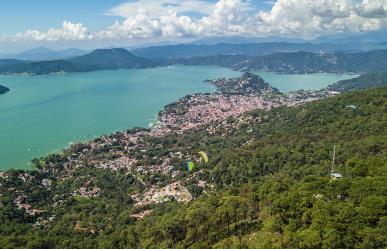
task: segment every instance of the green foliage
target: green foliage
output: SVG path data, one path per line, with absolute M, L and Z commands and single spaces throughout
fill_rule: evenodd
M 36 75 L 52 73 L 67 72 L 86 72 L 98 70 L 133 68 L 142 68 L 153 67 L 159 64 L 144 58 L 138 57 L 123 49 L 98 49 L 90 53 L 71 59 L 65 60 L 43 61 L 32 62 L 28 61 L 20 61 L 5 63 L 0 63 L 0 73 L 6 74 L 25 73 Z
M 332 85 L 327 87 L 328 90 L 334 91 L 345 92 L 345 91 L 358 90 L 365 89 L 377 87 L 386 87 L 387 85 L 387 72 L 385 71 L 380 71 L 382 72 L 377 72 L 367 73 L 358 77 L 353 79 L 343 80 L 336 83 Z
M 44 178 L 50 177 L 50 173 L 36 172 L 33 180 L 25 182 L 18 177 L 20 171 L 9 171 L 7 180 L 1 179 L 1 191 L 0 202 L 5 206 L 0 209 L 0 247 L 5 248 L 205 248 L 386 248 L 387 198 L 387 136 L 385 128 L 387 121 L 387 88 L 380 88 L 366 91 L 353 92 L 297 107 L 281 107 L 268 112 L 258 111 L 247 114 L 253 119 L 260 116 L 261 122 L 250 122 L 246 128 L 232 128 L 223 131 L 224 136 L 210 135 L 203 130 L 180 135 L 172 134 L 163 138 L 149 138 L 148 157 L 161 157 L 172 151 L 185 151 L 197 153 L 198 149 L 205 150 L 210 158 L 209 164 L 199 165 L 201 177 L 214 186 L 203 191 L 188 185 L 197 198 L 189 204 L 167 203 L 155 207 L 152 214 L 137 222 L 129 216 L 135 208 L 132 204 L 130 194 L 143 188 L 133 177 L 122 172 L 113 173 L 86 167 L 75 170 L 68 179 L 53 182 L 52 191 L 44 190 L 39 183 Z M 55 220 L 44 228 L 33 228 L 34 218 L 13 206 L 14 194 L 6 190 L 10 188 L 33 192 L 29 199 L 48 213 L 57 215 Z M 101 196 L 97 198 L 82 198 L 74 196 L 62 196 L 83 186 L 87 181 L 101 188 Z M 337 145 L 335 171 L 342 174 L 343 178 L 335 180 L 330 177 L 332 151 L 333 145 Z M 45 163 L 53 162 L 60 165 L 64 155 L 82 149 L 82 145 L 67 152 L 47 158 Z M 51 201 L 59 199 L 66 200 L 60 205 L 53 209 Z M 347 104 L 356 104 L 357 110 L 346 109 Z M 165 183 L 171 180 L 159 176 Z

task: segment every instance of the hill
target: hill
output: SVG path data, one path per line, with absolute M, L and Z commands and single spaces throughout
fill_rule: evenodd
M 316 39 L 312 42 L 321 43 L 327 43 L 325 42 L 338 44 L 343 43 L 353 43 L 362 44 L 376 42 L 386 42 L 387 40 L 387 29 L 380 29 L 382 30 L 373 31 L 348 34 L 345 33 L 327 36 L 323 36 Z
M 216 36 L 218 37 L 213 37 L 203 38 L 192 42 L 189 44 L 202 45 L 213 45 L 221 43 L 234 44 L 244 44 L 263 43 L 276 42 L 297 43 L 307 43 L 307 41 L 306 40 L 294 38 L 277 36 L 257 37 L 232 36 Z
M 366 44 L 352 43 L 335 44 L 327 43 L 300 43 L 278 42 L 250 43 L 227 43 L 205 44 L 182 44 L 178 45 L 156 46 L 131 50 L 137 56 L 148 58 L 167 58 L 171 59 L 176 58 L 206 57 L 210 56 L 227 55 L 233 55 L 258 56 L 269 55 L 275 53 L 290 53 L 303 51 L 313 53 L 336 53 L 338 52 L 349 53 L 374 50 L 379 49 L 387 49 L 386 44 L 382 43 L 364 43 Z
M 36 62 L 26 61 L 21 61 L 5 64 L 0 64 L 0 73 L 7 74 L 27 73 L 34 75 L 54 73 L 65 72 L 86 72 L 98 70 L 137 68 L 155 67 L 157 64 L 147 59 L 138 57 L 123 49 L 99 49 L 87 54 L 71 59 L 65 60 L 43 61 Z
M 348 91 L 365 89 L 379 87 L 387 87 L 387 72 L 385 71 L 381 71 L 383 72 L 378 72 L 368 73 L 360 76 L 356 78 L 345 80 L 340 81 L 334 84 L 327 87 L 328 90 L 335 91 L 343 92 Z
M 41 61 L 44 60 L 56 60 L 72 58 L 78 56 L 88 53 L 87 51 L 73 48 L 61 50 L 54 50 L 44 47 L 40 47 L 31 49 L 15 54 L 4 54 L 0 55 L 0 58 L 8 59 L 9 58 L 21 60 Z
M 10 89 L 2 85 L 0 85 L 0 94 L 3 94 L 9 91 Z
M 67 60 L 39 61 L 0 60 L 0 74 L 16 74 L 20 73 L 37 74 L 43 74 L 65 72 L 86 72 L 98 70 L 135 68 L 147 68 L 175 64 L 198 65 L 216 65 L 242 71 L 255 70 L 270 71 L 284 73 L 315 73 L 319 72 L 336 73 L 356 73 L 360 74 L 368 72 L 379 71 L 383 71 L 387 66 L 387 50 L 376 50 L 367 52 L 349 53 L 319 53 L 303 52 L 277 53 L 259 56 L 243 55 L 220 55 L 199 57 L 181 58 L 169 58 L 171 59 L 155 58 L 149 59 L 137 56 L 124 49 L 117 48 L 115 49 L 98 49 L 88 54 Z M 247 49 L 248 52 L 248 46 L 242 44 L 232 45 L 228 44 L 218 45 L 221 46 L 232 46 Z M 157 55 L 157 47 L 153 48 L 149 48 L 153 55 Z M 210 46 L 205 49 L 212 53 L 218 53 Z M 163 50 L 169 47 L 176 52 L 176 47 L 164 46 Z M 186 45 L 181 45 L 180 47 L 184 52 Z M 166 54 L 161 54 L 161 56 L 169 56 Z M 251 50 L 249 54 L 255 54 Z M 184 56 L 189 56 L 190 53 L 185 54 Z M 156 48 L 156 52 L 151 50 Z
M 13 59 L 0 59 L 0 68 L 1 66 L 14 65 L 24 63 L 25 63 L 25 61 Z
M 247 72 L 245 72 L 241 77 L 226 79 L 225 78 L 216 80 L 208 81 L 216 87 L 218 91 L 226 95 L 243 95 L 271 93 L 280 93 L 280 91 L 272 86 L 266 82 L 262 78 L 257 75 Z
M 152 67 L 156 65 L 148 59 L 142 58 L 136 56 L 124 49 L 117 48 L 115 49 L 98 49 L 88 54 L 81 56 L 68 60 L 70 62 L 76 65 L 86 66 L 95 68 L 96 70 L 103 69 L 114 69 L 133 68 L 137 68 Z
M 385 70 L 387 66 L 387 50 L 375 50 L 375 51 L 352 53 L 319 54 L 301 51 L 292 53 L 278 53 L 262 56 L 223 55 L 206 57 L 195 57 L 187 59 L 171 59 L 170 63 L 196 65 L 215 65 L 227 67 L 237 70 L 254 70 L 271 71 L 283 73 L 315 73 L 320 72 L 341 73 L 345 72 L 360 73 Z
M 387 87 L 363 91 L 356 91 L 294 107 L 280 107 L 268 111 L 256 110 L 239 117 L 229 119 L 181 134 L 171 133 L 164 136 L 147 136 L 147 130 L 137 129 L 100 138 L 90 144 L 78 144 L 63 152 L 34 161 L 34 165 L 45 170 L 29 172 L 11 170 L 0 175 L 1 204 L 0 215 L 3 224 L 0 233 L 0 246 L 8 248 L 193 248 L 384 248 L 387 244 L 386 237 L 386 179 L 387 141 L 385 132 Z M 117 155 L 128 155 L 130 162 L 135 161 L 133 172 L 123 168 L 110 171 L 105 165 L 118 165 Z M 205 151 L 210 159 L 207 164 L 198 162 L 192 173 L 187 171 L 184 162 L 193 160 L 198 151 Z M 342 178 L 334 180 L 330 177 L 333 145 L 336 145 L 335 172 L 342 174 Z M 132 134 L 139 134 L 127 144 L 122 142 Z M 355 104 L 358 108 L 354 110 L 344 108 L 349 104 Z M 190 199 L 190 192 L 193 200 L 186 203 L 182 200 Z

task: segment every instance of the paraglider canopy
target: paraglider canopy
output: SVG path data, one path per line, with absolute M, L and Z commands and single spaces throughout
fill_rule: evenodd
M 349 108 L 356 109 L 358 108 L 354 105 L 349 105 L 345 107 L 345 109 Z
M 198 153 L 204 161 L 206 163 L 208 163 L 208 158 L 207 154 L 203 151 L 199 151 Z
M 194 167 L 194 163 L 190 161 L 191 162 L 187 162 L 187 169 L 190 173 L 192 171 Z

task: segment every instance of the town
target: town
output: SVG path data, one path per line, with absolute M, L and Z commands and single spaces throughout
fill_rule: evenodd
M 295 106 L 338 94 L 339 93 L 326 90 L 312 91 L 298 91 L 285 94 L 272 87 L 258 76 L 246 72 L 242 77 L 230 79 L 220 79 L 207 82 L 216 86 L 218 92 L 210 94 L 196 94 L 187 96 L 165 107 L 159 114 L 158 122 L 151 129 L 136 128 L 128 131 L 116 132 L 108 136 L 103 136 L 90 142 L 71 145 L 59 158 L 51 161 L 38 160 L 33 163 L 42 170 L 53 173 L 59 181 L 73 178 L 77 169 L 86 168 L 94 168 L 116 172 L 120 171 L 127 172 L 140 184 L 142 191 L 133 192 L 131 196 L 136 208 L 131 217 L 135 219 L 141 219 L 152 212 L 153 205 L 174 200 L 180 202 L 188 202 L 194 198 L 185 185 L 189 183 L 203 189 L 206 187 L 205 172 L 201 170 L 192 175 L 187 175 L 187 172 L 182 171 L 181 164 L 185 162 L 195 160 L 192 151 L 175 149 L 167 151 L 162 157 L 156 155 L 152 157 L 150 151 L 156 149 L 165 150 L 165 146 L 155 140 L 166 137 L 170 134 L 180 135 L 200 129 L 204 129 L 210 135 L 219 135 L 223 136 L 229 132 L 249 123 L 260 123 L 262 118 L 249 115 L 251 111 L 258 109 L 265 111 L 281 106 Z M 74 197 L 85 198 L 99 198 L 101 189 L 93 184 L 93 179 L 84 181 L 78 189 L 55 201 L 53 206 L 61 205 L 66 198 Z M 18 190 L 14 201 L 17 206 L 31 216 L 38 216 L 42 211 L 31 206 L 26 200 L 27 193 Z M 44 179 L 40 181 L 44 188 L 50 190 L 52 180 Z M 34 177 L 24 173 L 20 173 L 19 178 L 26 181 Z M 7 180 L 7 174 L 1 171 L 0 178 Z M 47 224 L 49 220 L 41 220 L 39 224 Z M 61 169 L 53 161 L 60 161 Z M 80 229 L 78 224 L 76 229 Z

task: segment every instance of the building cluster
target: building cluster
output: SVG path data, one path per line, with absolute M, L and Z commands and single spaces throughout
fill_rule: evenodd
M 42 213 L 44 211 L 37 209 L 33 208 L 31 205 L 26 202 L 26 200 L 27 196 L 23 195 L 18 195 L 14 201 L 14 204 L 20 209 L 24 209 L 26 213 L 27 214 L 33 216 L 37 215 Z
M 100 188 L 93 186 L 92 185 L 91 181 L 88 181 L 84 182 L 82 187 L 81 187 L 76 191 L 74 191 L 73 196 L 78 196 L 84 198 L 95 198 L 100 196 L 101 190 Z
M 152 186 L 143 194 L 136 193 L 131 196 L 134 202 L 136 207 L 144 207 L 165 202 L 174 200 L 178 202 L 183 202 L 187 203 L 192 200 L 192 196 L 188 189 L 179 181 L 177 181 L 163 187 L 159 187 Z
M 282 105 L 294 106 L 337 94 L 326 90 L 314 91 L 299 91 L 286 94 L 281 94 L 261 80 L 250 75 L 245 75 L 243 79 L 223 79 L 215 81 L 218 89 L 226 89 L 228 93 L 198 94 L 187 96 L 166 107 L 160 114 L 158 123 L 150 129 L 138 129 L 122 132 L 117 132 L 109 136 L 103 136 L 87 143 L 74 145 L 69 148 L 70 152 L 60 164 L 64 168 L 58 169 L 52 162 L 47 166 L 62 180 L 72 177 L 72 172 L 81 167 L 92 167 L 109 170 L 115 172 L 123 170 L 129 173 L 146 187 L 142 193 L 136 193 L 131 196 L 136 206 L 141 212 L 133 214 L 131 218 L 140 219 L 151 213 L 149 206 L 172 200 L 180 202 L 188 202 L 192 200 L 192 195 L 179 179 L 180 171 L 175 167 L 174 162 L 186 159 L 187 155 L 180 151 L 171 151 L 161 156 L 150 156 L 147 149 L 151 148 L 149 140 L 165 136 L 169 133 L 181 134 L 193 129 L 204 129 L 210 134 L 224 136 L 228 132 L 243 127 L 250 131 L 249 124 L 262 122 L 262 117 L 245 114 L 256 109 L 268 110 Z M 82 187 L 68 194 L 86 198 L 96 198 L 100 196 L 102 190 L 89 182 L 85 182 Z M 28 214 L 33 215 L 41 212 L 25 202 L 25 195 L 18 195 L 14 202 L 20 209 L 25 209 Z M 170 176 L 169 180 L 176 181 L 164 183 L 144 182 L 145 176 L 149 179 L 157 175 Z M 40 182 L 45 189 L 50 190 L 52 186 L 51 180 L 44 179 Z M 18 177 L 25 182 L 34 177 L 27 173 L 20 173 Z M 200 180 L 199 176 L 197 185 L 202 188 L 206 187 L 206 182 Z M 8 178 L 7 174 L 0 171 L 0 178 Z M 249 80 L 257 81 L 260 87 L 255 87 Z M 63 202 L 63 198 L 54 204 L 59 205 Z M 150 159 L 144 163 L 144 158 Z
M 258 96 L 250 95 L 251 96 L 237 95 L 226 96 L 221 94 L 207 95 L 198 94 L 190 96 L 190 99 L 184 103 L 179 103 L 180 106 L 185 105 L 185 111 L 182 115 L 175 111 L 163 112 L 160 118 L 160 124 L 155 128 L 168 128 L 172 131 L 179 133 L 183 133 L 188 130 L 192 129 L 221 120 L 224 120 L 230 117 L 237 117 L 247 112 L 257 109 L 267 110 L 280 105 L 279 98 L 276 98 L 272 100 Z

